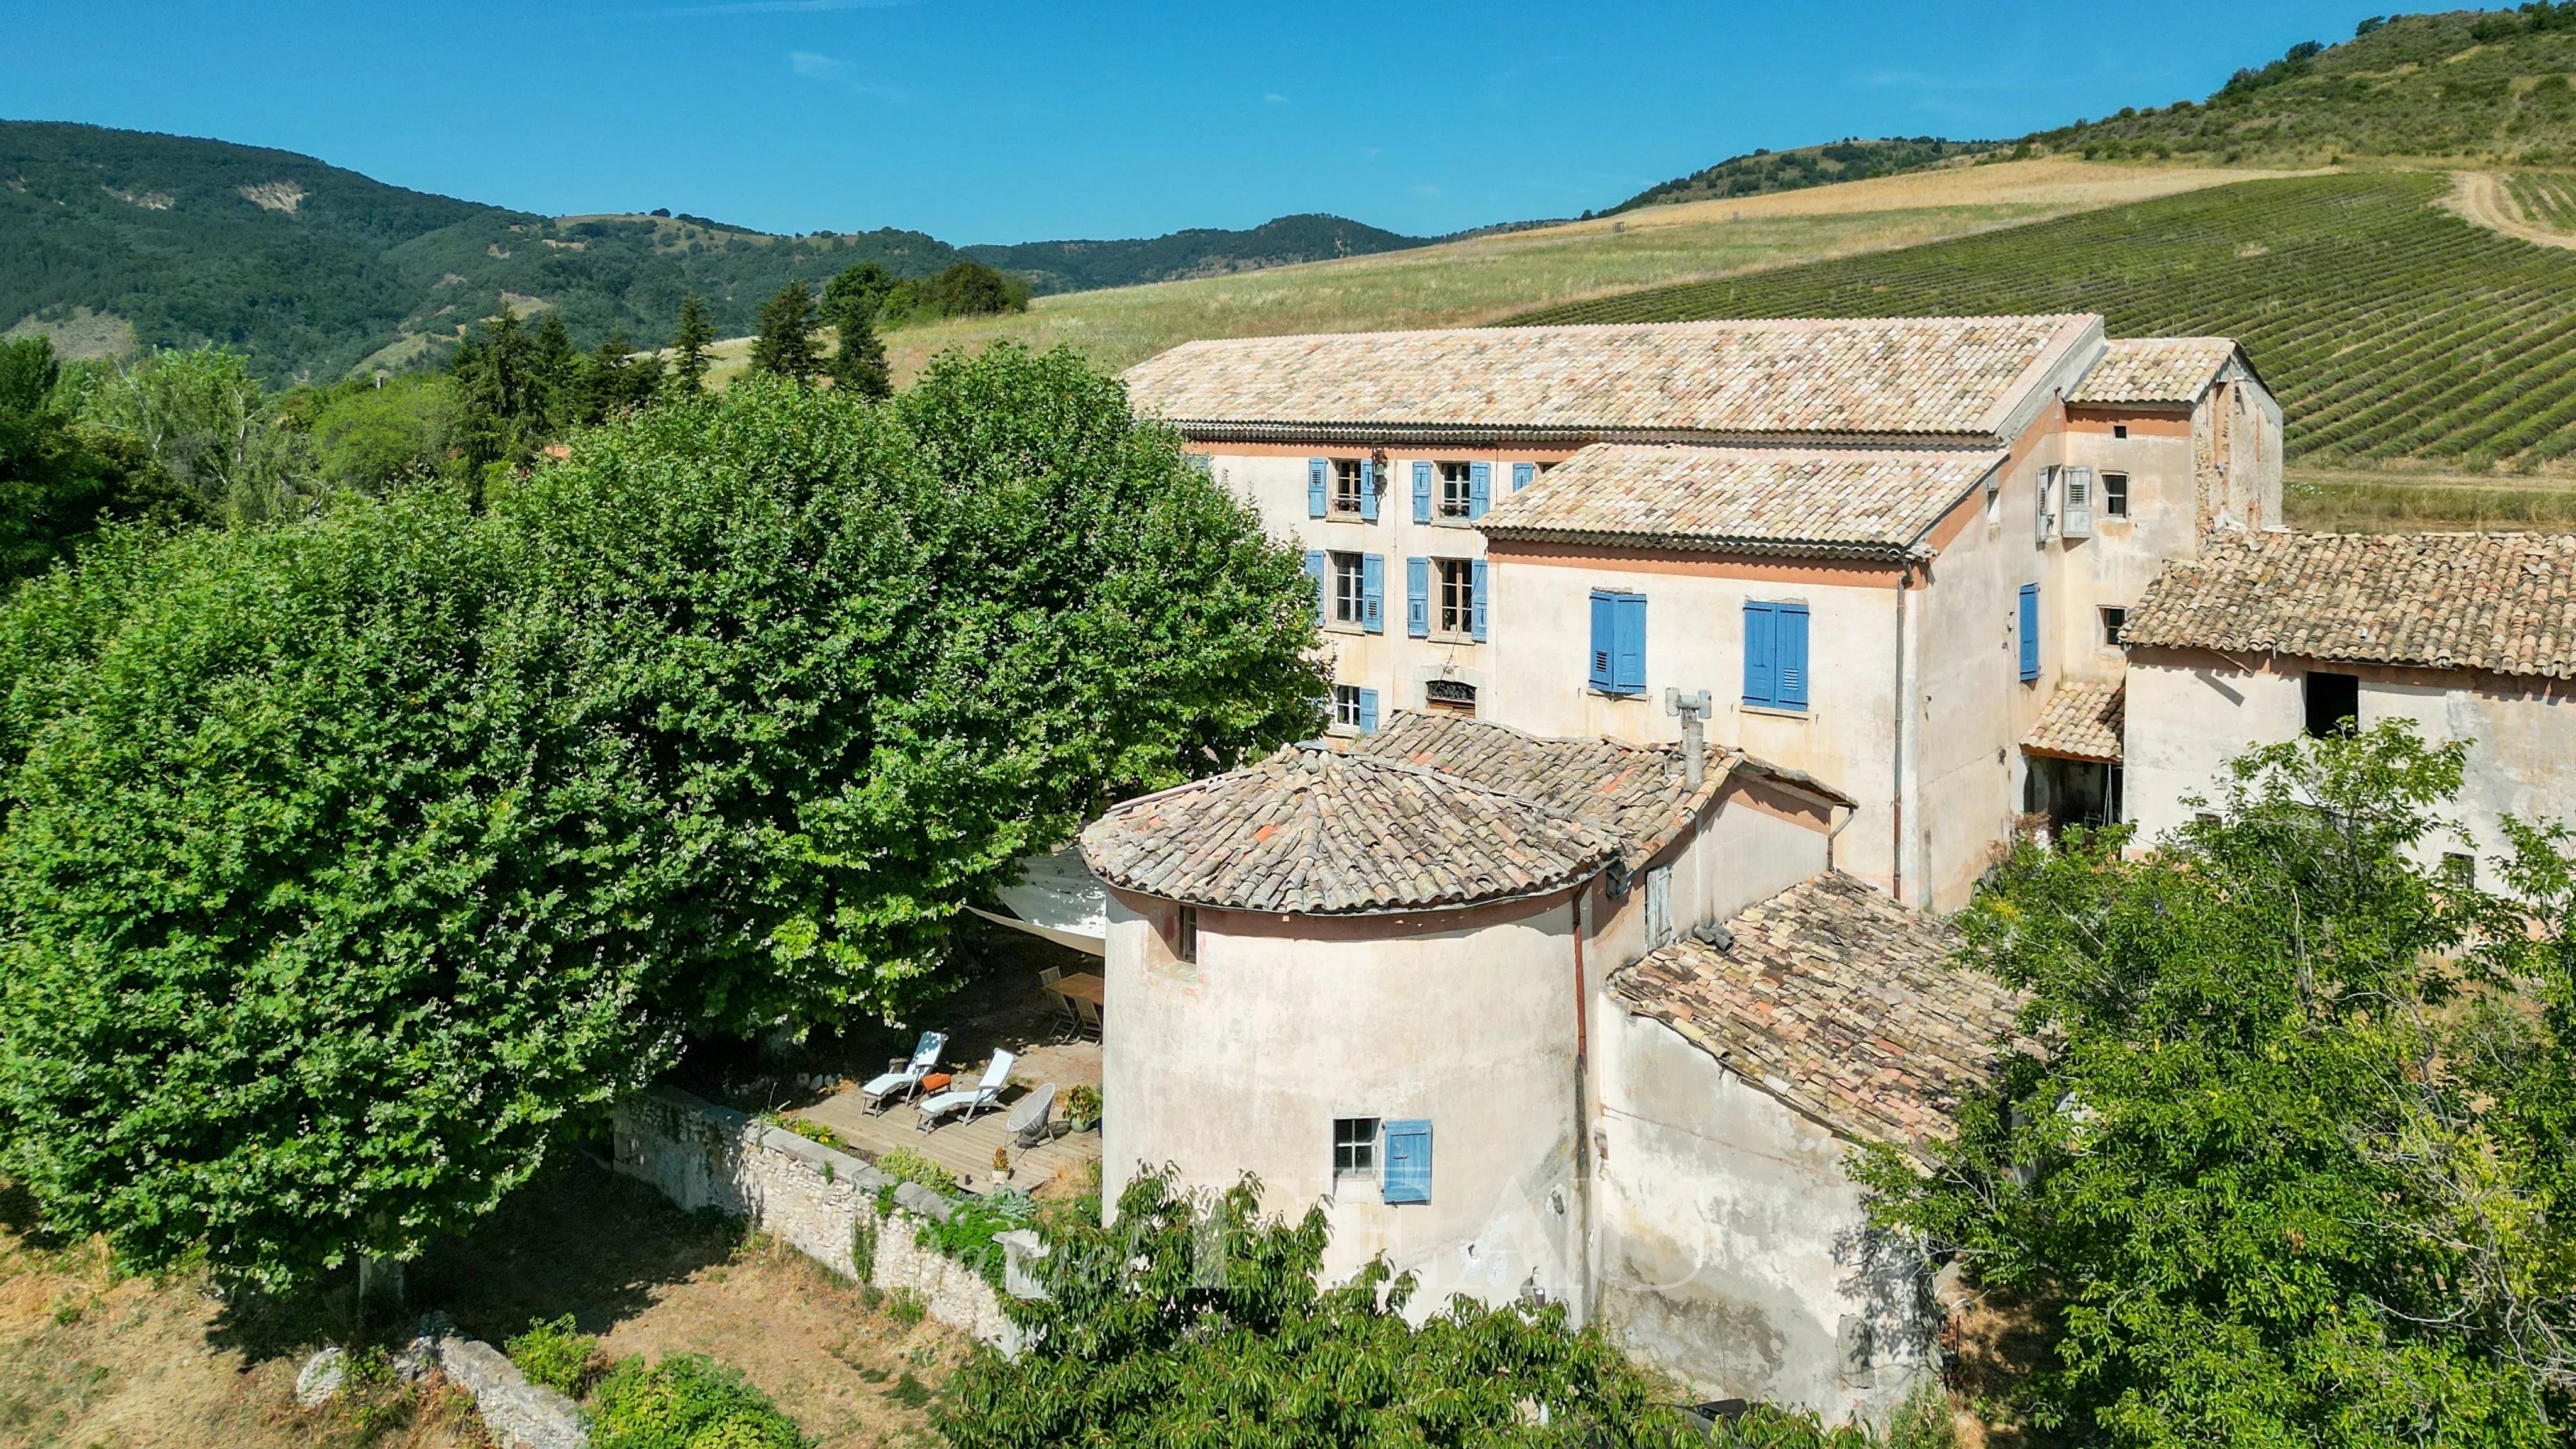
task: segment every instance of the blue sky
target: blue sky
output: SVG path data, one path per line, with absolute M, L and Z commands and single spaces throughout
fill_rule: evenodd
M 2223 7 L 2135 3 L 1898 4 L 1475 3 L 1200 5 L 974 0 L 410 0 L 0 0 L 0 114 L 206 135 L 304 152 L 397 184 L 551 214 L 669 207 L 775 231 L 911 226 L 957 243 L 1146 235 L 1193 225 L 1247 226 L 1287 212 L 1328 211 L 1417 235 L 1598 207 L 1731 154 L 1859 135 L 1999 136 L 2205 93 L 2302 39 L 2342 40 L 2367 10 L 2303 0 L 2251 0 Z

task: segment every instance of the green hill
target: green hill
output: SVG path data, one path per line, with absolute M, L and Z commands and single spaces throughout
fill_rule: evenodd
M 2529 245 L 2475 226 L 2433 205 L 2448 184 L 2440 175 L 2398 173 L 2247 182 L 1907 249 L 1576 303 L 1515 317 L 1513 323 L 2102 311 L 2114 336 L 2221 334 L 2237 336 L 2284 407 L 2288 453 L 2310 465 L 2416 459 L 2476 469 L 2504 460 L 2531 467 L 2576 453 L 2576 253 Z
M 1994 143 L 1954 141 L 1924 137 L 1874 140 L 1856 139 L 1777 152 L 1764 150 L 1733 157 L 1689 175 L 1657 185 L 1600 214 L 1614 215 L 1644 206 L 1765 194 L 1912 171 L 1957 157 L 1993 149 Z
M 2101 159 L 2172 157 L 2275 162 L 2343 157 L 2482 158 L 2537 166 L 2576 159 L 2576 5 L 2571 2 L 2512 11 L 2405 15 L 2364 22 L 2359 35 L 2331 47 L 2305 43 L 2269 65 L 2243 70 L 2206 101 L 2133 111 L 2036 134 L 2029 141 L 2047 149 Z
M 971 255 L 1032 275 L 1039 291 L 1074 290 L 1391 249 L 1420 243 L 1333 217 L 1290 217 L 1247 231 L 1198 230 L 1155 239 L 960 248 L 911 230 L 779 237 L 698 217 L 661 214 L 551 218 L 406 190 L 293 153 L 202 140 L 60 123 L 0 122 L 0 328 L 41 323 L 109 342 L 176 346 L 212 341 L 245 353 L 270 380 L 331 379 L 360 366 L 434 362 L 464 323 L 512 305 L 555 307 L 585 348 L 619 329 L 640 343 L 662 341 L 675 326 L 683 294 L 702 294 L 722 334 L 752 331 L 760 303 L 791 279 L 818 281 L 856 262 L 876 261 L 899 277 L 926 277 Z

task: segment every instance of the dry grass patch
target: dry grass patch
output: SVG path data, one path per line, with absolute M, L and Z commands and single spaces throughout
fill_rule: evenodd
M 2284 510 L 2290 526 L 2311 531 L 2382 533 L 2468 530 L 2475 531 L 2576 531 L 2576 478 L 2552 474 L 2523 475 L 2386 470 L 2346 470 L 2291 467 L 2285 473 Z

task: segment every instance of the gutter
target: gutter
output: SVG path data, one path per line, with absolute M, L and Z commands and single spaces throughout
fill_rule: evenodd
M 1594 443 L 1680 444 L 1741 447 L 1991 451 L 2008 446 L 2008 440 L 1978 429 L 1925 433 L 1810 430 L 1799 429 L 1760 431 L 1605 425 L 1458 424 L 1355 421 L 1314 422 L 1164 418 L 1189 441 L 1347 444 L 1371 446 L 1504 445 L 1577 448 Z

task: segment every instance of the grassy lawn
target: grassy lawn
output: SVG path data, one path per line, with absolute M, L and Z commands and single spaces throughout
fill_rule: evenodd
M 2297 528 L 2320 531 L 2366 532 L 2576 530 L 2576 479 L 2560 476 L 2515 476 L 2383 470 L 2345 470 L 2291 466 L 2285 473 L 2284 500 L 2287 521 Z
M 943 322 L 894 331 L 886 338 L 899 383 L 939 351 L 1010 338 L 1041 349 L 1069 343 L 1106 368 L 1122 368 L 1182 341 L 1200 338 L 1470 325 L 1528 310 L 1634 289 L 1902 247 L 2273 173 L 2213 168 L 2167 168 L 2045 160 L 1931 171 L 1757 197 L 1656 207 L 1616 217 L 1390 253 L 1217 277 L 1040 298 L 1027 314 Z M 743 367 L 748 338 L 719 344 L 718 380 Z

